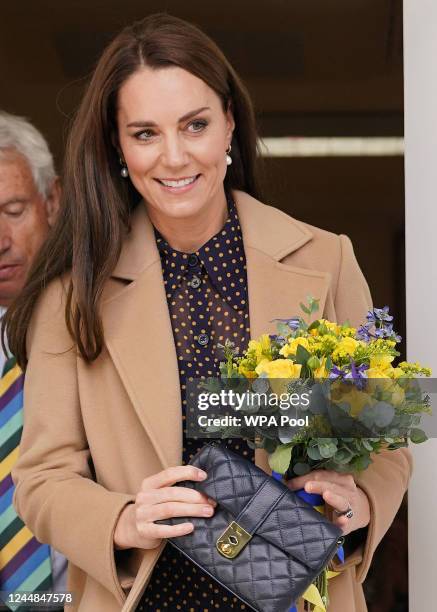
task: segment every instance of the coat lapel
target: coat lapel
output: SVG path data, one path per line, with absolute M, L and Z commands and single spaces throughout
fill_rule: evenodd
M 144 205 L 134 213 L 131 233 L 125 244 L 118 264 L 113 274 L 114 278 L 132 282 L 126 285 L 113 280 L 112 295 L 103 302 L 102 313 L 106 345 L 115 366 L 137 414 L 164 468 L 180 464 L 182 453 L 182 434 L 181 401 L 177 358 L 162 276 L 160 257 L 156 247 L 153 228 L 146 215 Z
M 153 229 L 143 205 L 139 204 L 133 216 L 131 232 L 126 240 L 102 307 L 102 314 L 107 348 L 136 412 L 154 447 L 163 467 L 180 464 L 182 455 L 182 433 L 181 402 L 177 358 L 163 282 L 160 257 L 156 247 Z M 264 333 L 275 333 L 276 327 L 275 318 L 288 318 L 300 314 L 299 303 L 309 295 L 320 299 L 320 312 L 323 311 L 330 280 L 327 273 L 285 265 L 281 260 L 311 240 L 313 236 L 308 229 L 280 211 L 264 205 L 245 193 L 237 191 L 234 194 L 243 235 L 247 264 L 250 325 L 252 339 Z M 264 464 L 260 458 L 257 464 Z

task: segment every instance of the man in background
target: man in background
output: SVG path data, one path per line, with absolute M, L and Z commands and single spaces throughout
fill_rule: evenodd
M 42 245 L 55 221 L 60 202 L 60 184 L 55 172 L 52 154 L 42 134 L 26 119 L 0 111 L 0 318 L 22 289 L 35 256 Z M 0 372 L 3 378 L 0 383 L 0 591 L 35 591 L 40 590 L 66 591 L 66 560 L 62 555 L 37 541 L 15 513 L 12 503 L 13 485 L 10 472 L 17 456 L 22 427 L 22 375 L 17 365 L 14 371 L 14 358 L 10 355 L 5 355 L 0 346 Z

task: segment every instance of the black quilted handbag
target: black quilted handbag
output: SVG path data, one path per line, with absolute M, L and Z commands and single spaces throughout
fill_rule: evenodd
M 341 530 L 280 482 L 271 477 L 251 462 L 218 443 L 211 443 L 204 446 L 189 462 L 207 473 L 207 479 L 201 482 L 185 481 L 176 484 L 199 490 L 218 503 L 214 514 L 211 518 L 192 517 L 188 518 L 194 525 L 194 531 L 187 535 L 169 539 L 171 544 L 198 566 L 254 610 L 262 612 L 287 612 L 330 561 L 343 541 Z M 156 522 L 173 525 L 187 521 L 187 517 L 177 517 Z

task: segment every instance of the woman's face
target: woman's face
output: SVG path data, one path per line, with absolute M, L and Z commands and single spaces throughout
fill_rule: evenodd
M 234 124 L 232 113 L 224 113 L 220 98 L 205 82 L 183 69 L 174 66 L 154 70 L 146 67 L 134 73 L 119 90 L 117 118 L 119 144 L 133 184 L 145 200 L 153 216 L 169 218 L 189 218 L 200 214 L 208 207 L 223 207 L 224 199 L 223 181 L 226 173 L 226 151 L 231 141 Z

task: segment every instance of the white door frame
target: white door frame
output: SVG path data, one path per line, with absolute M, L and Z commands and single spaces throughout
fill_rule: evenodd
M 407 319 L 407 357 L 431 366 L 437 378 L 437 279 L 436 274 L 437 260 L 437 0 L 404 0 L 405 118 L 406 222 L 406 297 Z M 437 522 L 436 518 L 437 496 L 437 440 L 430 440 L 422 446 L 413 447 L 414 459 L 414 473 L 408 495 L 409 529 L 409 611 L 434 610 L 437 570 Z

